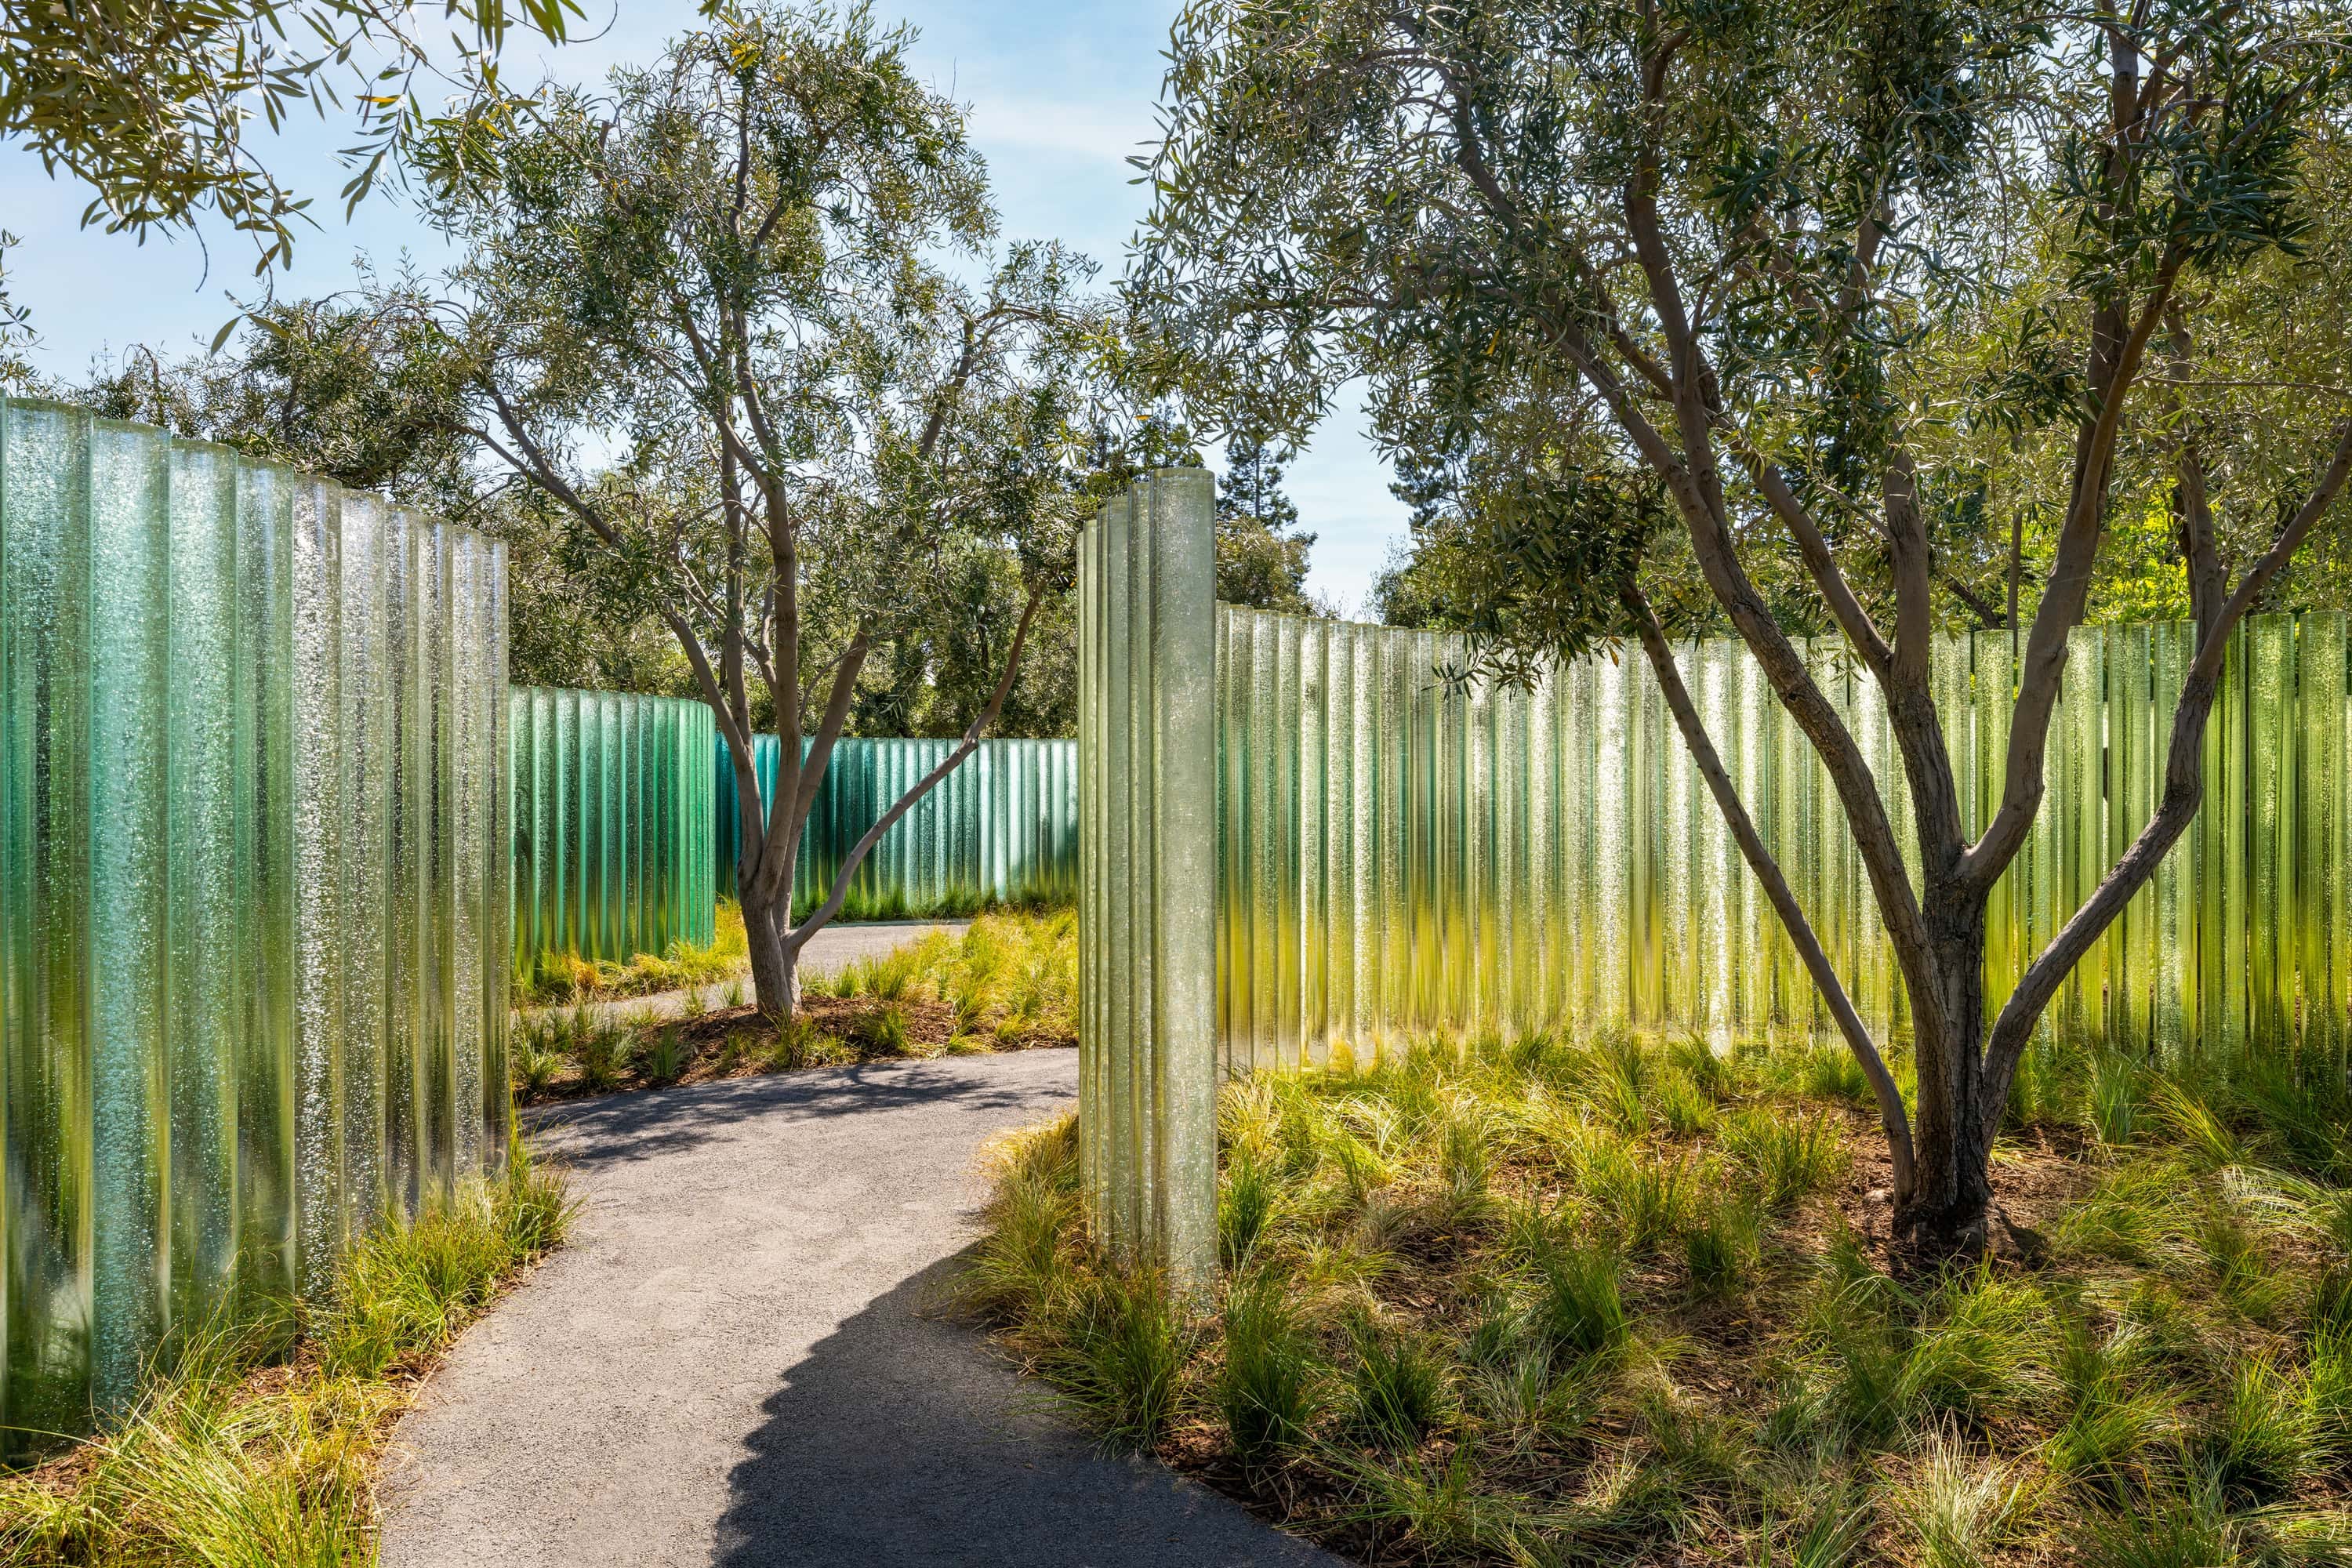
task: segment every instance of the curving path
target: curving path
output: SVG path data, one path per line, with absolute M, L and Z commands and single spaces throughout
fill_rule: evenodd
M 397 1431 L 383 1543 L 387 1568 L 824 1564 L 1332 1564 L 1336 1560 L 1271 1531 L 1235 1506 L 1150 1464 L 1108 1456 L 1060 1421 L 971 1329 L 922 1311 L 966 1244 L 983 1186 L 973 1156 L 987 1135 L 1058 1113 L 1075 1098 L 1075 1052 L 1049 1050 L 771 1076 L 563 1105 L 541 1121 L 542 1143 L 570 1162 L 583 1205 L 571 1242 L 463 1339 Z

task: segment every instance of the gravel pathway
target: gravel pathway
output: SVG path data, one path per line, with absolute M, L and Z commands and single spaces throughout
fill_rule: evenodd
M 462 1340 L 396 1432 L 383 1546 L 386 1568 L 826 1564 L 1327 1564 L 1337 1560 L 1273 1531 L 1234 1505 L 1150 1463 L 1110 1457 L 1060 1421 L 971 1328 L 924 1311 L 966 1247 L 984 1186 L 974 1155 L 989 1134 L 1050 1118 L 1075 1099 L 1076 1053 L 1045 1050 L 770 1076 L 561 1105 L 541 1119 L 542 1143 L 570 1163 L 583 1205 L 572 1241 Z

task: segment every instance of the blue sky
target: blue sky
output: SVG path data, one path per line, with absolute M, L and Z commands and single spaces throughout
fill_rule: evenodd
M 876 5 L 878 16 L 900 16 L 919 29 L 916 69 L 971 108 L 971 133 L 989 161 L 1005 238 L 1062 237 L 1116 272 L 1145 200 L 1124 160 L 1152 135 L 1171 1 L 1090 5 L 1065 0 L 902 0 Z M 78 376 L 94 356 L 141 342 L 194 353 L 235 312 L 227 293 L 253 291 L 252 256 L 235 237 L 209 233 L 210 257 L 191 238 L 147 243 L 77 227 L 87 196 L 78 185 L 51 184 L 29 153 L 0 146 L 0 223 L 25 242 L 9 256 L 10 294 L 31 311 L 43 339 L 35 361 L 51 374 Z M 1309 587 L 1359 607 L 1392 538 L 1403 532 L 1404 510 L 1386 490 L 1390 476 L 1366 441 L 1360 407 L 1346 399 L 1290 468 L 1286 483 L 1306 526 L 1318 533 Z M 394 195 L 380 195 L 346 224 L 336 195 L 345 177 L 331 154 L 348 141 L 346 122 L 331 116 L 324 124 L 304 117 L 270 151 L 272 168 L 314 199 L 319 228 L 299 239 L 296 267 L 277 284 L 282 294 L 321 294 L 349 285 L 357 254 L 389 270 L 405 249 L 429 269 L 443 253 Z M 621 0 L 617 13 L 589 3 L 593 27 L 611 19 L 601 34 L 551 52 L 537 43 L 509 50 L 507 69 L 517 79 L 546 72 L 574 80 L 594 79 L 614 62 L 646 59 L 696 16 L 693 4 Z

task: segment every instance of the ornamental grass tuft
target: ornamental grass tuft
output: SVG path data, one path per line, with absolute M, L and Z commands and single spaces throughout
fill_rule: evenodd
M 1220 1104 L 1219 1279 L 1192 1296 L 1123 1272 L 1095 1250 L 1083 1218 L 1073 1121 L 1010 1142 L 962 1299 L 1086 1422 L 1223 1488 L 1288 1527 L 1367 1563 L 1902 1564 L 1918 1568 L 2212 1568 L 2352 1561 L 2352 1123 L 2328 1092 L 2271 1067 L 2160 1072 L 2143 1060 L 2040 1047 L 2035 1089 L 1995 1153 L 1996 1193 L 2022 1245 L 1979 1260 L 1934 1263 L 1895 1244 L 1877 1112 L 1864 1084 L 1821 1047 L 1641 1040 L 1622 1034 L 1421 1041 L 1323 1072 L 1253 1074 L 1226 1085 Z

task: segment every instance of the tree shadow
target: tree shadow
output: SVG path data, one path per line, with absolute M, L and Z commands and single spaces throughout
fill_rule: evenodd
M 935 1264 L 870 1303 L 786 1370 L 730 1480 L 730 1505 L 719 1523 L 714 1563 L 725 1568 L 786 1568 L 790 1565 L 1066 1564 L 1336 1568 L 1339 1560 L 1276 1532 L 1225 1499 L 1176 1477 L 1154 1461 L 1106 1453 L 1060 1416 L 966 1325 L 937 1315 L 937 1301 L 969 1254 Z
M 1076 1052 L 1017 1052 L 1024 1058 L 1050 1056 L 1062 1067 L 1060 1073 L 1024 1073 L 1009 1080 L 996 1066 L 1016 1054 L 893 1061 L 772 1074 L 661 1089 L 635 1090 L 533 1108 L 520 1114 L 526 1131 L 539 1134 L 564 1163 L 580 1170 L 648 1159 L 736 1135 L 740 1124 L 772 1118 L 787 1121 L 827 1119 L 920 1106 L 953 1106 L 979 1112 L 1034 1110 L 1040 1092 L 1058 1088 L 1075 1094 Z

